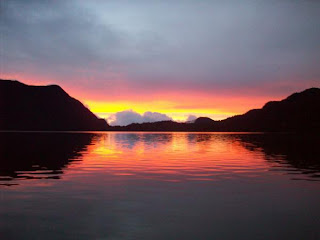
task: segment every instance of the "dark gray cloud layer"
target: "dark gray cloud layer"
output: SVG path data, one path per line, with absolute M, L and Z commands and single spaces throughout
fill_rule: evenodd
M 151 90 L 161 91 L 168 88 L 190 90 L 209 91 L 255 89 L 258 93 L 280 91 L 290 91 L 296 88 L 319 85 L 320 73 L 320 1 L 187 1 L 136 1 L 62 1 L 8 0 L 0 2 L 0 20 L 1 42 L 0 49 L 1 73 L 5 74 L 16 73 L 53 79 L 60 83 L 67 83 L 106 93 L 119 90 L 123 90 L 123 86 L 139 93 Z

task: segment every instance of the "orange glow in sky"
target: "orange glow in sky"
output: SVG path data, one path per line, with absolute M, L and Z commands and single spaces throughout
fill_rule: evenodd
M 257 96 L 245 96 L 235 93 L 229 93 L 211 94 L 207 92 L 193 91 L 177 91 L 171 90 L 152 92 L 147 92 L 142 95 L 132 92 L 128 89 L 120 91 L 105 92 L 104 94 L 96 93 L 94 89 L 86 90 L 82 86 L 78 86 L 56 82 L 52 79 L 48 78 L 42 78 L 38 76 L 31 76 L 20 74 L 6 75 L 0 76 L 4 79 L 16 79 L 21 81 L 26 84 L 35 85 L 41 85 L 58 84 L 71 96 L 79 100 L 94 113 L 99 117 L 107 119 L 117 112 L 131 110 L 141 114 L 148 111 L 163 113 L 170 117 L 176 121 L 185 121 L 189 115 L 194 115 L 197 117 L 204 116 L 209 117 L 215 120 L 219 120 L 239 114 L 242 114 L 251 109 L 260 108 L 267 102 L 271 100 L 279 100 L 283 97 Z
M 253 108 L 260 108 L 269 100 L 266 96 L 260 97 L 248 97 L 233 95 L 211 95 L 207 93 L 195 92 L 179 92 L 174 93 L 168 92 L 163 92 L 155 94 L 151 93 L 143 98 L 139 99 L 139 96 L 132 94 L 127 94 L 124 96 L 119 95 L 116 99 L 96 100 L 90 95 L 85 95 L 81 98 L 83 102 L 89 109 L 100 117 L 107 119 L 114 113 L 127 110 L 132 110 L 141 114 L 147 111 L 157 112 L 162 113 L 167 115 L 176 121 L 185 121 L 189 115 L 194 115 L 198 117 L 203 116 L 209 117 L 215 120 L 219 120 L 239 114 L 242 114 Z
M 147 111 L 151 111 L 158 112 L 165 114 L 173 118 L 173 120 L 180 121 L 185 121 L 190 114 L 198 116 L 206 116 L 211 117 L 215 119 L 223 119 L 229 116 L 235 115 L 235 112 L 229 112 L 217 109 L 212 109 L 203 107 L 195 108 L 197 107 L 189 108 L 184 108 L 180 109 L 175 107 L 176 103 L 172 101 L 168 101 L 134 102 L 125 101 L 107 102 L 85 101 L 84 102 L 87 107 L 93 112 L 100 117 L 108 119 L 113 114 L 117 112 L 128 110 L 132 110 L 141 114 Z

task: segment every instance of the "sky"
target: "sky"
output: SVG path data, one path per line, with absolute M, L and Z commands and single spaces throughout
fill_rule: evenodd
M 320 1 L 314 0 L 297 1 L 287 0 L 245 0 L 241 1 L 187 0 L 163 1 L 157 0 L 113 0 L 105 1 L 93 0 L 89 1 L 81 0 L 0 0 L 0 79 L 15 79 L 27 84 L 41 85 L 48 84 L 58 84 L 72 96 L 80 100 L 99 117 L 105 118 L 113 125 L 123 125 L 133 122 L 167 120 L 186 121 L 201 116 L 207 116 L 217 120 L 243 113 L 253 108 L 260 108 L 268 101 L 282 99 L 294 92 L 301 91 L 307 88 L 320 86 Z

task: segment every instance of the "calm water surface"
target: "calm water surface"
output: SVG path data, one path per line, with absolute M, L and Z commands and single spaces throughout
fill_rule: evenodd
M 283 134 L 149 133 L 67 133 L 9 133 L 1 132 L 0 140 L 0 239 L 162 239 L 313 239 L 320 239 L 320 181 L 319 136 Z

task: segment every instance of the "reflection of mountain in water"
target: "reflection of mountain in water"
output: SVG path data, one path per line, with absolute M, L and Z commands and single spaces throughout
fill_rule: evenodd
M 94 134 L 70 133 L 0 133 L 0 181 L 8 183 L 8 181 L 15 179 L 59 179 L 65 167 L 73 161 L 79 160 L 86 148 L 92 141 Z
M 155 148 L 159 147 L 159 145 L 167 144 L 172 141 L 172 138 L 173 134 L 171 133 L 164 134 L 152 133 L 144 134 L 146 133 L 120 133 L 114 134 L 110 133 L 112 134 L 106 134 L 102 136 L 105 138 L 105 141 L 108 137 L 112 142 L 112 144 L 114 144 L 119 148 L 132 149 L 141 143 L 147 147 L 150 148 Z
M 167 151 L 177 153 L 178 155 L 171 155 L 170 158 L 181 157 L 181 165 L 182 167 L 189 162 L 189 147 L 194 150 L 196 145 L 202 149 L 212 149 L 209 151 L 215 151 L 212 147 L 218 148 L 219 152 L 221 147 L 232 147 L 234 143 L 242 149 L 241 145 L 248 150 L 264 154 L 266 159 L 270 164 L 270 170 L 274 171 L 278 170 L 282 172 L 289 173 L 305 174 L 308 179 L 320 179 L 320 163 L 318 159 L 320 152 L 318 145 L 320 137 L 315 135 L 275 134 L 226 134 L 188 133 L 184 134 L 178 133 L 167 133 L 163 134 L 153 133 L 110 133 L 102 134 L 80 133 L 39 133 L 14 133 L 0 133 L 0 184 L 11 185 L 15 183 L 13 179 L 59 179 L 63 173 L 64 169 L 72 162 L 81 160 L 83 153 L 87 152 L 87 146 L 91 144 L 102 145 L 107 149 L 118 149 L 135 154 L 142 147 L 151 159 L 153 153 L 160 153 L 157 157 L 169 158 L 166 154 L 161 155 L 162 151 Z M 212 155 L 196 155 L 200 159 L 206 160 Z M 112 160 L 108 166 L 112 166 Z M 132 166 L 135 166 L 133 161 Z
M 260 150 L 264 153 L 266 158 L 269 162 L 276 163 L 280 163 L 281 165 L 288 164 L 297 170 L 301 173 L 306 174 L 312 178 L 320 178 L 320 160 L 319 162 L 320 150 L 319 146 L 320 140 L 320 136 L 316 135 L 308 134 L 305 135 L 301 134 L 240 134 L 236 136 L 246 148 L 252 151 Z
M 156 133 L 143 134 L 143 133 L 120 133 L 116 134 L 109 134 L 112 144 L 116 144 L 118 148 L 132 149 L 141 143 L 148 148 L 158 148 L 162 145 L 172 145 L 174 141 L 180 144 L 186 140 L 191 145 L 197 144 L 208 145 L 208 147 L 213 144 L 223 142 L 228 144 L 239 143 L 248 150 L 253 151 L 261 152 L 264 154 L 264 158 L 270 163 L 272 163 L 270 170 L 275 171 L 279 170 L 291 174 L 307 174 L 305 175 L 309 180 L 320 177 L 320 162 L 318 159 L 320 155 L 320 148 L 318 147 L 320 140 L 320 136 L 309 134 L 285 134 L 277 133 L 255 134 L 222 134 L 192 133 L 181 134 L 171 133 L 160 134 Z M 108 134 L 103 137 L 107 138 Z M 105 145 L 109 145 L 107 141 Z

